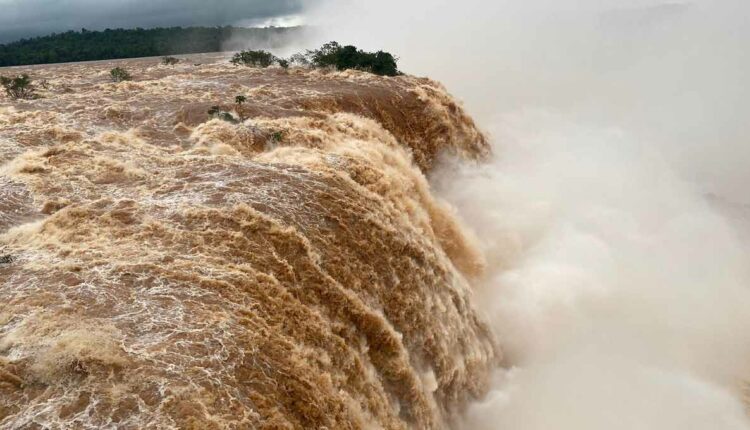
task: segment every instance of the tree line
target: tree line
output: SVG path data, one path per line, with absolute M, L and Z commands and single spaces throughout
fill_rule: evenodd
M 26 65 L 103 60 L 214 52 L 218 52 L 227 49 L 227 43 L 234 39 L 251 41 L 255 45 L 269 47 L 278 47 L 296 35 L 301 29 L 300 27 L 284 28 L 271 27 L 267 28 L 242 28 L 226 26 L 224 27 L 180 27 L 145 29 L 107 29 L 103 31 L 90 31 L 85 29 L 20 40 L 15 42 L 0 45 L 0 67 Z

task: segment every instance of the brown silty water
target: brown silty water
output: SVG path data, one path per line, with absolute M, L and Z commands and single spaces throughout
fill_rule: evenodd
M 364 73 L 245 68 L 230 65 L 224 56 L 187 56 L 178 66 L 160 66 L 158 58 L 0 70 L 5 75 L 28 71 L 39 86 L 40 99 L 29 101 L 0 100 L 0 257 L 7 257 L 0 267 L 0 427 L 11 429 L 72 428 L 296 429 L 447 428 L 471 400 L 485 393 L 488 374 L 501 358 L 488 327 L 474 309 L 469 281 L 483 271 L 482 259 L 448 208 L 432 196 L 426 177 L 440 153 L 479 159 L 488 153 L 488 143 L 459 105 L 434 81 L 412 77 L 383 78 Z M 215 104 L 246 119 L 241 125 L 208 118 L 207 111 Z M 117 65 L 129 69 L 134 81 L 110 83 L 109 70 Z M 236 94 L 248 99 L 237 113 Z

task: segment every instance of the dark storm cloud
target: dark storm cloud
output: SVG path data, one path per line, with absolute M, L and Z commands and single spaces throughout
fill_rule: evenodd
M 0 0 L 0 43 L 20 38 L 82 28 L 97 30 L 108 28 L 125 28 L 140 27 L 204 25 L 209 26 L 230 24 L 248 20 L 269 18 L 298 13 L 301 9 L 303 0 Z

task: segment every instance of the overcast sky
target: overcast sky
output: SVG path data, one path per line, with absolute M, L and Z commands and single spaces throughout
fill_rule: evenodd
M 0 43 L 21 38 L 69 30 L 117 28 L 202 25 L 209 26 L 242 23 L 284 22 L 277 19 L 300 13 L 303 0 L 0 0 Z

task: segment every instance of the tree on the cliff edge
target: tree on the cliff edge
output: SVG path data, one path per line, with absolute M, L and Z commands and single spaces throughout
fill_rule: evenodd
M 342 46 L 338 43 L 334 41 L 326 44 L 317 50 L 307 51 L 305 56 L 306 61 L 314 67 L 319 68 L 331 67 L 341 71 L 351 69 L 361 70 L 384 76 L 396 76 L 400 74 L 397 64 L 397 58 L 388 52 L 378 51 L 374 53 L 361 50 L 352 45 Z

